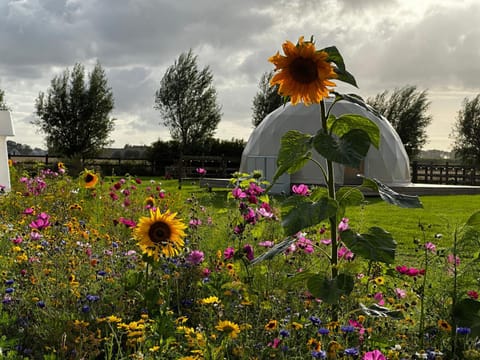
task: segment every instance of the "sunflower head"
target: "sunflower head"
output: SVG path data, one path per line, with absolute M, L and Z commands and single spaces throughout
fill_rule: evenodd
M 313 41 L 304 41 L 304 37 L 300 37 L 296 45 L 287 40 L 282 46 L 285 56 L 278 53 L 267 60 L 275 65 L 276 72 L 270 82 L 271 86 L 279 85 L 278 93 L 285 97 L 289 97 L 293 105 L 302 102 L 308 105 L 315 103 L 319 103 L 324 97 L 328 97 L 330 90 L 327 86 L 336 86 L 330 79 L 338 78 L 335 69 L 329 58 L 329 54 L 325 51 L 316 49 Z
M 219 322 L 216 327 L 217 330 L 222 332 L 226 334 L 231 338 L 237 338 L 237 337 L 241 330 L 240 329 L 239 325 L 233 322 L 226 320 L 222 321 L 219 321 Z
M 139 221 L 134 231 L 134 236 L 138 243 L 144 254 L 151 257 L 157 262 L 161 256 L 171 257 L 176 256 L 184 246 L 183 239 L 186 235 L 184 231 L 187 227 L 181 220 L 176 218 L 177 213 L 172 213 L 168 210 L 162 214 L 158 208 L 150 211 L 150 217 L 142 217 Z
M 98 182 L 100 180 L 99 179 L 98 175 L 94 172 L 90 170 L 85 169 L 81 176 L 81 180 L 85 188 L 94 188 Z

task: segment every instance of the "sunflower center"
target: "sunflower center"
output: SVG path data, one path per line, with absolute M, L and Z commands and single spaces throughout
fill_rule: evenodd
M 85 177 L 85 182 L 88 183 L 92 182 L 94 180 L 94 176 L 91 174 L 87 174 Z
M 148 234 L 152 242 L 157 243 L 162 243 L 166 242 L 170 240 L 171 232 L 171 230 L 167 223 L 161 222 L 154 222 L 150 227 Z
M 295 81 L 303 84 L 307 84 L 315 81 L 318 77 L 317 65 L 312 59 L 299 57 L 292 61 L 289 67 L 291 75 Z

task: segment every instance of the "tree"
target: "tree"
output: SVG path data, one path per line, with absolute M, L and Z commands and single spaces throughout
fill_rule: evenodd
M 405 147 L 407 153 L 411 158 L 417 155 L 425 144 L 427 140 L 426 127 L 431 123 L 432 117 L 426 113 L 430 105 L 427 96 L 427 91 L 418 91 L 416 87 L 408 85 L 401 88 L 396 88 L 391 95 L 388 91 L 378 94 L 373 98 L 367 99 L 367 102 L 380 113 L 388 119 L 400 137 Z
M 278 94 L 278 85 L 270 86 L 270 80 L 275 72 L 273 71 L 263 73 L 263 74 L 259 83 L 259 90 L 256 94 L 253 100 L 253 104 L 252 108 L 253 112 L 252 122 L 255 127 L 259 125 L 267 115 L 276 109 L 284 103 L 283 97 Z
M 10 110 L 10 109 L 7 105 L 5 101 L 5 93 L 1 88 L 0 90 L 0 110 Z
M 168 68 L 161 81 L 160 86 L 155 95 L 155 109 L 159 110 L 164 120 L 164 124 L 169 128 L 172 139 L 180 143 L 182 152 L 195 151 L 197 147 L 213 136 L 221 118 L 221 110 L 216 101 L 217 97 L 216 91 L 212 84 L 213 76 L 208 66 L 199 71 L 197 64 L 197 58 L 191 51 L 181 54 L 172 67 Z
M 112 90 L 108 87 L 106 74 L 98 61 L 85 83 L 84 66 L 77 63 L 71 71 L 65 70 L 62 75 L 54 77 L 46 94 L 40 93 L 35 103 L 37 119 L 31 122 L 40 127 L 41 131 L 46 134 L 46 141 L 48 150 L 56 155 L 62 155 L 68 158 L 84 158 L 97 155 L 102 149 L 111 143 L 108 138 L 114 126 L 114 119 L 109 116 L 114 106 Z
M 461 158 L 465 164 L 480 164 L 480 94 L 471 100 L 467 98 L 463 99 L 462 107 L 458 113 L 451 136 L 454 140 L 453 149 L 456 157 Z

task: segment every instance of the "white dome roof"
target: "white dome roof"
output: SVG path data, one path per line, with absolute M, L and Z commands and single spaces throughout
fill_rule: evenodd
M 379 150 L 371 146 L 364 161 L 359 170 L 347 168 L 339 164 L 334 164 L 335 182 L 339 184 L 359 184 L 359 179 L 355 176 L 360 173 L 370 178 L 375 178 L 389 186 L 404 186 L 410 184 L 410 174 L 409 159 L 400 138 L 389 122 L 383 117 L 376 116 L 362 107 L 349 101 L 342 100 L 336 103 L 331 113 L 337 117 L 343 114 L 356 114 L 364 116 L 375 122 L 380 130 L 380 145 Z M 271 181 L 276 170 L 276 162 L 282 136 L 289 130 L 296 130 L 314 135 L 320 128 L 320 106 L 314 105 L 307 106 L 300 104 L 293 106 L 289 102 L 269 114 L 252 133 L 243 152 L 240 168 L 240 172 L 250 172 L 254 170 L 261 170 L 267 180 Z M 290 180 L 282 179 L 283 183 L 288 182 L 288 187 L 283 186 L 283 190 L 289 189 L 291 184 L 299 183 L 312 184 L 325 184 L 321 172 L 314 163 L 310 162 L 299 171 L 289 176 Z M 326 165 L 325 159 L 313 151 L 313 158 Z M 326 103 L 327 109 L 333 103 L 333 98 L 327 98 Z

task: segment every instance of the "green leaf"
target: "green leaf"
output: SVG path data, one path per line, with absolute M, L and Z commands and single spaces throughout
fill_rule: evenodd
M 380 132 L 379 128 L 377 124 L 371 120 L 363 116 L 355 114 L 345 114 L 335 119 L 327 119 L 330 121 L 334 120 L 331 125 L 331 131 L 335 134 L 340 137 L 352 130 L 356 129 L 365 131 L 368 135 L 370 139 L 372 145 L 378 149 L 380 145 Z
M 282 225 L 286 234 L 291 236 L 301 230 L 320 223 L 323 220 L 336 214 L 337 208 L 337 204 L 335 200 L 325 197 L 313 202 L 305 197 L 294 196 L 287 199 L 282 205 Z
M 466 223 L 466 225 L 471 227 L 478 231 L 480 231 L 480 211 L 477 211 L 470 216 Z
M 286 172 L 291 174 L 301 169 L 309 159 L 311 155 L 312 144 L 311 143 L 312 135 L 302 133 L 296 130 L 291 130 L 284 134 L 281 140 L 281 147 L 279 151 L 277 162 L 277 170 L 273 179 L 272 184 L 282 175 Z
M 292 243 L 296 241 L 296 239 L 291 237 L 287 237 L 286 239 L 281 242 L 277 244 L 276 244 L 266 252 L 252 260 L 249 264 L 252 265 L 259 263 L 265 260 L 269 260 L 273 258 L 280 253 L 283 253 Z
M 423 205 L 420 200 L 418 196 L 414 196 L 410 195 L 400 194 L 396 192 L 380 181 L 376 179 L 369 179 L 377 185 L 379 195 L 385 202 L 404 208 L 423 208 Z
M 371 113 L 375 116 L 381 119 L 384 119 L 382 114 L 379 112 L 374 108 L 367 104 L 363 99 L 363 98 L 356 94 L 343 94 L 333 91 L 332 93 L 336 96 L 335 101 L 336 102 L 344 100 L 355 104 L 360 106 L 365 110 Z
M 350 294 L 354 287 L 354 280 L 352 276 L 344 274 L 339 274 L 336 278 L 332 279 L 327 278 L 319 274 L 317 274 L 310 277 L 307 281 L 307 289 L 311 292 L 313 296 L 321 299 L 325 302 L 330 304 L 334 304 L 339 301 L 341 296 L 348 295 Z
M 361 205 L 364 200 L 364 197 L 361 191 L 356 188 L 348 187 L 342 187 L 337 191 L 336 196 L 336 198 L 340 205 L 340 206 L 344 207 L 351 206 L 357 206 Z
M 361 176 L 363 180 L 362 183 L 360 187 L 372 190 L 373 191 L 378 193 L 378 187 L 376 182 L 369 178 L 367 178 L 363 176 Z
M 457 326 L 464 327 L 469 327 L 471 330 L 471 335 L 475 337 L 476 336 L 480 336 L 480 302 L 472 299 L 463 299 L 454 305 L 452 312 Z
M 346 70 L 345 64 L 343 58 L 338 49 L 334 46 L 331 46 L 318 51 L 325 51 L 328 55 L 327 61 L 333 63 L 335 66 L 335 71 L 337 75 L 337 79 L 352 85 L 358 87 L 355 79 L 353 75 Z
M 369 229 L 368 233 L 362 234 L 356 233 L 350 229 L 340 233 L 341 240 L 351 251 L 367 259 L 388 264 L 392 264 L 395 259 L 395 253 L 397 244 L 390 233 L 378 227 L 373 227 Z
M 357 129 L 353 129 L 339 138 L 326 133 L 322 129 L 317 133 L 313 139 L 313 144 L 318 153 L 328 160 L 338 163 L 350 166 L 355 168 L 359 168 L 361 162 L 365 157 L 370 146 L 370 139 L 368 135 L 365 131 Z

